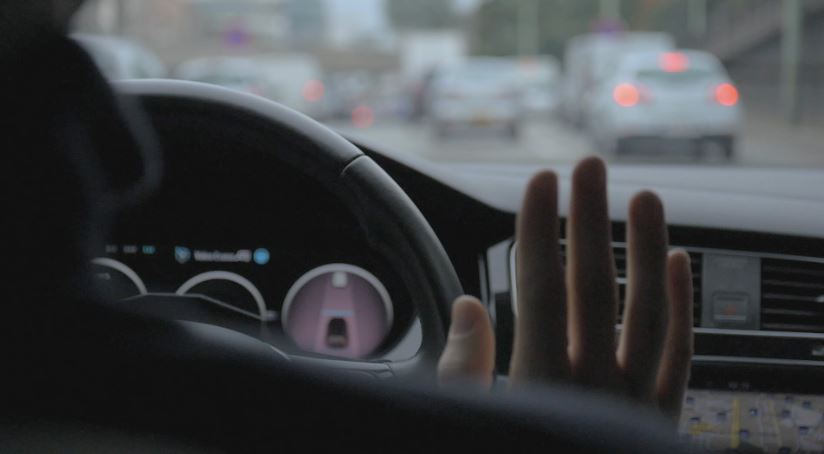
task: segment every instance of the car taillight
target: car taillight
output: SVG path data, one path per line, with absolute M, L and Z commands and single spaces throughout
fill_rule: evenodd
M 635 85 L 624 83 L 616 86 L 613 91 L 613 100 L 619 105 L 623 107 L 631 107 L 637 105 L 641 100 L 641 91 Z
M 689 61 L 685 54 L 678 52 L 668 52 L 662 54 L 659 59 L 659 66 L 663 71 L 671 73 L 678 73 L 686 71 L 688 69 Z
M 373 109 L 369 106 L 364 104 L 360 104 L 354 108 L 351 113 L 351 121 L 355 127 L 363 129 L 368 128 L 372 126 L 375 120 L 375 115 Z
M 308 80 L 304 85 L 302 92 L 303 97 L 305 101 L 312 103 L 320 101 L 323 97 L 325 93 L 325 86 L 321 81 L 317 80 Z
M 726 106 L 733 106 L 737 104 L 739 100 L 739 95 L 738 91 L 735 86 L 729 83 L 724 83 L 717 86 L 714 91 L 714 98 L 717 103 Z

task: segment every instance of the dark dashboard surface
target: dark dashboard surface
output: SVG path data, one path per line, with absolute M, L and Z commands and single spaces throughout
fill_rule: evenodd
M 632 194 L 642 189 L 654 189 L 665 202 L 669 223 L 676 226 L 756 232 L 769 234 L 820 238 L 824 237 L 824 171 L 819 169 L 738 167 L 694 165 L 663 166 L 649 165 L 614 165 L 609 168 L 610 209 L 612 218 L 617 221 L 626 220 L 626 207 Z M 434 163 L 380 146 L 380 154 L 394 162 L 414 170 L 448 187 L 499 211 L 510 213 L 517 213 L 527 179 L 543 167 L 535 165 L 499 164 Z M 566 213 L 570 165 L 546 165 L 559 173 L 561 186 L 560 212 Z M 369 144 L 364 139 L 352 138 L 360 145 Z
M 616 249 L 620 252 L 626 203 L 635 190 L 652 187 L 666 202 L 672 244 L 687 248 L 693 256 L 696 292 L 696 358 L 681 433 L 712 449 L 766 446 L 773 450 L 824 447 L 824 419 L 820 383 L 824 383 L 824 306 L 803 305 L 818 293 L 793 293 L 792 307 L 769 306 L 762 275 L 769 266 L 789 265 L 787 277 L 824 280 L 824 172 L 788 170 L 622 167 L 611 168 L 610 207 Z M 127 296 L 125 303 L 169 307 L 169 295 L 177 296 L 175 304 L 197 308 L 202 321 L 217 323 L 250 334 L 290 353 L 308 353 L 284 327 L 284 304 L 292 288 L 313 270 L 332 264 L 346 265 L 344 275 L 329 274 L 329 288 L 344 288 L 363 271 L 377 281 L 375 295 L 384 287 L 390 301 L 386 335 L 376 348 L 351 356 L 379 361 L 413 355 L 421 340 L 416 338 L 415 313 L 399 269 L 393 267 L 384 252 L 371 249 L 361 228 L 332 190 L 309 183 L 305 175 L 239 149 L 211 153 L 221 145 L 195 142 L 169 144 L 175 148 L 160 192 L 142 204 L 121 214 L 107 248 L 99 256 L 123 264 L 137 274 L 146 288 L 143 294 Z M 421 210 L 444 245 L 467 293 L 478 295 L 487 305 L 496 327 L 499 372 L 507 371 L 513 323 L 510 252 L 515 217 L 525 183 L 536 167 L 436 164 L 359 145 L 401 185 Z M 758 289 L 748 310 L 761 312 L 745 326 L 713 326 L 713 319 L 703 320 L 713 302 L 709 264 L 731 256 L 759 272 L 746 279 Z M 344 310 L 332 308 L 335 314 L 323 320 L 326 347 L 344 349 L 353 338 L 346 330 Z M 770 329 L 764 320 L 783 316 L 766 311 L 808 311 L 801 314 L 818 324 L 799 326 L 780 317 L 783 329 Z M 218 272 L 232 277 L 219 285 L 201 286 L 180 299 L 180 289 L 198 276 Z M 569 168 L 559 167 L 564 197 Z M 215 300 L 248 312 L 215 307 Z M 310 353 L 327 354 L 336 352 L 322 349 Z M 247 284 L 259 291 L 258 299 Z M 110 268 L 101 274 L 115 275 Z

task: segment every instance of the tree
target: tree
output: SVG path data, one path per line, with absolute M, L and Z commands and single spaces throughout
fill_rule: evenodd
M 470 37 L 471 49 L 474 54 L 495 55 L 515 55 L 518 49 L 518 27 L 523 25 L 519 23 L 518 8 L 526 8 L 537 13 L 538 32 L 530 35 L 538 40 L 529 47 L 536 49 L 541 53 L 562 57 L 565 44 L 571 37 L 593 31 L 600 18 L 603 3 L 598 0 L 488 0 L 480 6 L 471 19 Z M 685 27 L 684 10 L 686 3 L 692 0 L 611 0 L 616 2 L 620 1 L 620 11 L 625 27 L 629 30 L 667 30 L 678 36 Z
M 458 17 L 451 0 L 387 0 L 387 10 L 388 16 L 395 29 L 401 30 L 418 29 L 441 29 L 454 27 L 458 22 Z
M 473 54 L 512 55 L 517 53 L 518 43 L 518 9 L 531 6 L 531 11 L 537 11 L 538 31 L 535 35 L 538 42 L 531 46 L 541 53 L 562 56 L 564 43 L 571 37 L 589 31 L 598 13 L 598 0 L 490 0 L 481 5 L 472 18 L 471 23 L 471 42 Z M 533 5 L 524 5 L 531 1 Z

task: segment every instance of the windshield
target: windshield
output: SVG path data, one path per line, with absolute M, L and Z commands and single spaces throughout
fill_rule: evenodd
M 824 91 L 816 25 L 822 21 L 821 2 L 714 0 L 93 0 L 75 17 L 75 37 L 92 54 L 112 80 L 157 77 L 193 80 L 262 96 L 301 111 L 351 138 L 395 152 L 438 162 L 565 164 L 595 152 L 613 164 L 703 166 L 788 167 L 824 167 Z

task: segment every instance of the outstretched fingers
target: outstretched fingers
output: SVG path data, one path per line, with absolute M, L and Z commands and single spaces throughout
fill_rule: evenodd
M 569 294 L 569 333 L 571 369 L 574 380 L 580 384 L 597 388 L 613 387 L 616 370 L 615 343 L 615 327 L 618 297 L 611 240 L 611 226 L 608 214 L 606 187 L 606 166 L 600 158 L 588 158 L 581 161 L 573 172 L 572 183 L 572 198 L 567 228 L 567 286 Z
M 452 314 L 452 320 L 446 346 L 438 364 L 438 379 L 440 384 L 446 386 L 455 385 L 462 386 L 468 384 L 477 386 L 483 389 L 489 389 L 492 385 L 495 360 L 495 350 L 494 333 L 487 312 L 481 303 L 475 297 L 463 296 L 457 299 L 453 305 Z
M 599 158 L 587 158 L 577 165 L 572 176 L 572 197 L 567 225 L 567 266 L 564 270 L 559 244 L 558 179 L 552 171 L 541 172 L 530 180 L 517 221 L 516 282 L 517 312 L 513 350 L 509 373 L 510 385 L 567 381 L 583 386 L 610 390 L 657 406 L 673 419 L 678 417 L 687 383 L 693 348 L 692 329 L 693 291 L 689 256 L 683 251 L 668 252 L 668 240 L 663 205 L 655 193 L 643 192 L 635 196 L 630 203 L 627 227 L 627 290 L 623 331 L 617 349 L 615 335 L 618 299 L 606 189 L 606 166 Z M 440 384 L 449 385 L 470 383 L 486 389 L 491 386 L 495 364 L 494 334 L 487 312 L 479 301 L 470 297 L 460 297 L 453 306 L 452 324 L 445 349 L 438 366 Z
M 557 177 L 553 172 L 545 171 L 532 178 L 527 187 L 522 208 L 517 221 L 517 315 L 512 358 L 510 368 L 510 384 L 526 381 L 543 382 L 567 378 L 568 374 L 566 300 L 563 269 L 559 252 L 558 188 Z
M 645 191 L 636 195 L 630 202 L 627 230 L 627 287 L 621 339 L 618 351 L 618 363 L 630 396 L 645 401 L 652 401 L 664 341 L 666 333 L 669 308 L 667 304 L 667 274 L 666 270 L 668 241 L 663 206 L 658 197 L 651 192 Z
M 667 262 L 667 283 L 671 314 L 669 318 L 667 333 L 664 345 L 664 349 L 658 373 L 656 392 L 659 408 L 666 414 L 675 420 L 679 417 L 684 394 L 687 385 L 693 349 L 693 291 L 691 267 L 689 254 L 682 250 L 677 250 L 670 253 Z

